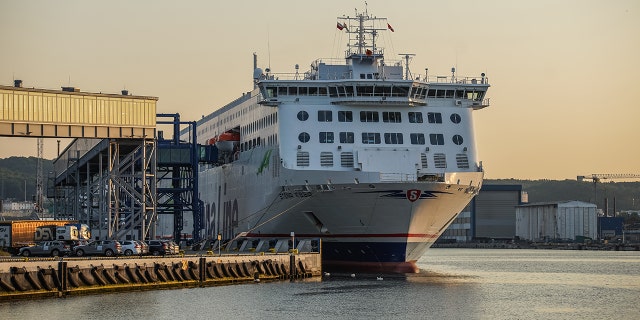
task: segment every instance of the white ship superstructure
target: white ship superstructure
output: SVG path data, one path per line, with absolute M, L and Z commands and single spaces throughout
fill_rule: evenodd
M 392 28 L 385 19 L 374 17 L 365 12 L 352 17 L 338 17 L 338 28 L 350 36 L 344 62 L 323 59 L 312 62 L 310 71 L 281 74 L 254 66 L 255 89 L 197 122 L 197 132 L 202 144 L 209 142 L 221 146 L 219 164 L 201 168 L 199 194 L 205 205 L 205 237 L 214 238 L 220 233 L 224 239 L 232 239 L 239 234 L 262 238 L 287 237 L 292 232 L 301 237 L 320 237 L 323 241 L 323 267 L 327 269 L 414 272 L 415 262 L 437 238 L 480 189 L 483 177 L 481 165 L 476 156 L 472 111 L 488 106 L 485 94 L 490 84 L 484 74 L 474 77 L 458 77 L 454 71 L 446 77 L 412 76 L 408 69 L 410 54 L 405 54 L 400 62 L 385 61 L 384 50 L 376 45 L 377 35 Z

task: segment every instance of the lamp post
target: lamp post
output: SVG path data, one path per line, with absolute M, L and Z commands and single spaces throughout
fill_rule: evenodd
M 222 235 L 219 233 L 217 236 L 218 244 L 218 248 L 219 256 L 221 256 L 221 243 Z
M 295 250 L 295 233 L 292 231 L 290 234 L 292 242 L 292 246 L 291 248 L 293 253 L 293 250 Z
M 290 281 L 294 281 L 297 275 L 296 276 L 295 259 L 295 234 L 293 231 L 290 233 L 292 244 L 291 243 L 290 258 L 290 264 L 289 268 L 290 272 Z

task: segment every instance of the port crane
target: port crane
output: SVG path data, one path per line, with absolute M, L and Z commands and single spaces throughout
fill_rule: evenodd
M 634 179 L 640 179 L 640 174 L 591 174 L 589 175 L 583 175 L 577 176 L 577 181 L 592 180 L 594 184 L 594 202 L 597 202 L 597 183 L 603 180 Z M 615 211 L 615 204 L 614 209 Z

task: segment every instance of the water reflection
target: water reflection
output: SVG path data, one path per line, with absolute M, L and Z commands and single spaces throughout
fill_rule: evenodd
M 433 318 L 478 319 L 591 319 L 599 318 L 636 319 L 640 304 L 640 252 L 614 252 L 529 250 L 433 249 L 417 263 L 422 270 L 418 274 L 394 275 L 332 274 L 327 278 L 293 282 L 254 283 L 240 285 L 200 288 L 119 293 L 30 301 L 0 302 L 0 319 L 59 319 L 73 317 L 96 319 L 312 319 L 429 319 Z

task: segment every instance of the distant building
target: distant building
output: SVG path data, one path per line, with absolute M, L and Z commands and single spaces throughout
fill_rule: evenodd
M 516 208 L 516 224 L 515 233 L 520 239 L 534 241 L 543 241 L 574 240 L 585 237 L 589 238 L 596 239 L 598 235 L 597 224 L 597 209 L 595 204 L 579 201 L 560 201 L 556 202 L 537 203 L 521 205 Z
M 598 230 L 599 238 L 609 240 L 617 237 L 618 236 L 622 236 L 623 232 L 624 219 L 621 217 L 610 217 L 598 216 Z
M 21 202 L 15 201 L 5 200 L 3 201 L 2 202 L 2 210 L 3 212 L 12 211 L 33 211 L 36 205 L 32 202 L 26 201 L 19 201 Z
M 479 193 L 457 217 L 445 231 L 440 238 L 442 242 L 466 242 L 474 240 L 487 240 L 494 239 L 498 240 L 511 239 L 515 238 L 515 207 L 527 201 L 522 200 L 528 198 L 526 192 L 522 192 L 522 185 L 483 185 Z

